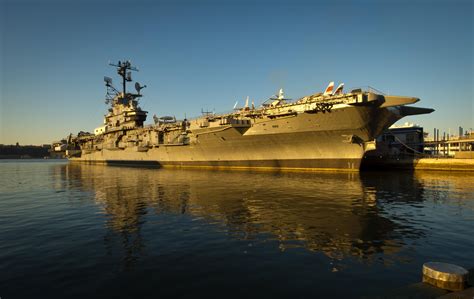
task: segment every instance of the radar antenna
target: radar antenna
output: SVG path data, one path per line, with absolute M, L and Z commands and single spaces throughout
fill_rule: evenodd
M 148 87 L 145 85 L 141 86 L 137 81 L 135 84 L 135 88 L 139 96 L 140 94 L 141 89 Z
M 110 104 L 113 100 L 119 93 L 119 92 L 112 84 L 112 80 L 110 77 L 106 77 L 105 75 L 104 80 L 105 84 L 107 88 L 106 98 L 105 102 L 106 104 Z
M 109 63 L 109 65 L 117 67 L 117 72 L 122 78 L 123 92 L 123 98 L 125 98 L 126 94 L 126 82 L 128 82 L 132 81 L 131 73 L 127 70 L 134 71 L 138 71 L 137 67 L 132 66 L 130 61 L 126 60 L 127 61 L 118 61 L 118 63 L 117 64 Z
M 205 110 L 201 108 L 201 114 L 204 116 L 210 116 L 214 115 L 214 112 L 209 110 Z

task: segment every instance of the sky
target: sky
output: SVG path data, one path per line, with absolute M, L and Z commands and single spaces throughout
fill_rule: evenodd
M 179 118 L 198 116 L 202 109 L 220 112 L 231 110 L 237 100 L 242 106 L 247 96 L 258 105 L 284 87 L 286 97 L 295 98 L 323 91 L 329 81 L 344 82 L 346 87 L 370 86 L 389 94 L 419 97 L 421 101 L 416 106 L 435 108 L 433 114 L 403 118 L 400 122 L 416 122 L 431 134 L 435 127 L 446 133 L 457 134 L 459 125 L 465 129 L 474 128 L 473 0 L 336 1 L 239 1 L 213 0 L 144 1 L 0 0 L 0 144 L 46 144 L 83 130 L 91 132 L 102 123 L 106 109 L 103 76 L 113 77 L 115 84 L 120 82 L 115 69 L 107 63 L 129 59 L 140 71 L 133 73 L 133 79 L 148 86 L 142 92 L 141 107 L 149 113 L 147 123 L 152 123 L 152 115 L 173 115 Z

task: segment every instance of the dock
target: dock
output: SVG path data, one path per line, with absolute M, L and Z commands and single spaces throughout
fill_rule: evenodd
M 384 157 L 380 158 L 376 157 L 365 157 L 362 162 L 362 170 L 390 170 L 394 169 L 405 170 L 424 170 L 447 171 L 474 171 L 474 159 L 441 158 L 433 157 L 405 157 L 401 158 L 397 157 Z

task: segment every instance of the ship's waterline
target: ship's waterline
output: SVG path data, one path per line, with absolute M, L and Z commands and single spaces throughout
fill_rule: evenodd
M 361 159 L 335 159 L 303 160 L 255 160 L 227 161 L 170 161 L 162 162 L 155 160 L 101 160 L 97 159 L 85 160 L 77 160 L 73 159 L 71 163 L 78 163 L 126 166 L 150 166 L 168 168 L 192 168 L 213 169 L 250 170 L 273 171 L 277 170 L 296 171 L 359 171 Z

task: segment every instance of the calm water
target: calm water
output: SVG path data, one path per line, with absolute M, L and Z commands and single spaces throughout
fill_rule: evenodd
M 465 174 L 424 172 L 420 173 L 288 173 L 152 169 L 79 165 L 70 165 L 62 161 L 0 161 L 0 298 L 5 299 L 13 298 L 120 297 L 158 297 L 163 294 L 172 297 L 305 297 L 378 295 L 388 290 L 419 281 L 422 263 L 430 260 L 452 262 L 469 268 L 474 266 L 474 174 Z

